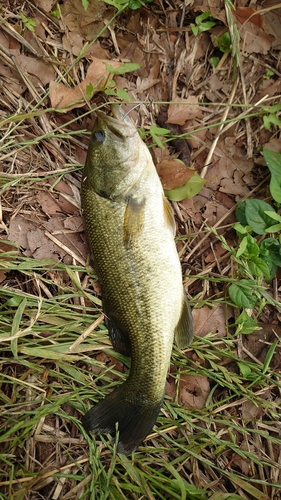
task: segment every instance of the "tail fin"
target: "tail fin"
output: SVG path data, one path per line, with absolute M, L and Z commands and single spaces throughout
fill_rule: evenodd
M 148 434 L 153 426 L 158 416 L 161 407 L 162 401 L 155 403 L 148 404 L 147 402 L 135 401 L 135 397 L 131 398 L 124 391 L 126 382 L 108 395 L 96 405 L 87 412 L 82 419 L 82 423 L 85 429 L 95 434 L 109 433 L 110 435 L 114 436 L 116 432 L 116 423 L 118 423 L 119 439 L 118 448 L 118 452 L 128 455 L 132 453 Z

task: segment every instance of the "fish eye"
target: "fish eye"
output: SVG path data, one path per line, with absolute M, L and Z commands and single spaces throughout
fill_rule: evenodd
M 105 135 L 103 131 L 101 130 L 97 130 L 93 133 L 92 138 L 92 142 L 96 144 L 99 143 L 103 143 L 105 139 Z

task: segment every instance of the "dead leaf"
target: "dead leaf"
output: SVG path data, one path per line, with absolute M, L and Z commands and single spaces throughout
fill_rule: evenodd
M 56 2 L 53 0 L 36 0 L 36 3 L 37 7 L 41 9 L 47 13 L 49 13 L 54 7 Z
M 204 408 L 210 391 L 210 384 L 208 379 L 206 376 L 181 374 L 180 378 L 179 387 L 179 402 L 188 408 L 200 409 Z
M 196 131 L 196 129 L 198 129 L 202 128 L 202 123 L 201 123 L 195 119 L 193 120 L 188 120 L 182 128 L 182 132 L 189 132 L 189 134 L 187 138 L 190 145 L 192 149 L 196 149 L 202 146 L 206 141 L 207 130 L 202 130 Z
M 243 41 L 243 52 L 250 53 L 266 54 L 270 51 L 273 41 L 275 40 L 274 36 L 265 33 L 264 30 L 253 24 L 249 23 L 242 25 L 238 23 L 240 35 Z
M 27 219 L 19 215 L 10 220 L 10 226 L 9 239 L 23 248 L 23 254 L 28 257 L 32 256 L 37 259 L 47 259 L 62 260 L 66 263 L 72 263 L 73 259 L 68 252 L 49 239 L 46 235 L 46 230 L 50 233 L 55 233 L 55 237 L 66 247 L 80 256 L 86 261 L 88 249 L 84 239 L 80 233 L 67 233 L 65 225 L 67 218 L 58 216 L 52 216 L 48 221 L 44 222 L 38 228 L 38 220 Z
M 48 85 L 55 76 L 55 72 L 51 64 L 45 63 L 42 59 L 38 59 L 34 57 L 23 55 L 25 54 L 20 54 L 15 56 L 17 61 L 21 66 L 28 74 L 36 77 L 44 85 Z
M 227 253 L 227 250 L 223 247 L 221 242 L 218 243 L 214 245 L 214 249 L 213 251 L 211 250 L 204 259 L 206 263 L 216 262 L 215 261 L 215 257 L 218 258 Z M 234 242 L 231 240 L 226 240 L 229 245 L 232 246 L 233 246 Z
M 280 25 L 281 9 L 272 8 L 267 11 L 263 13 L 264 27 L 264 31 L 276 37 L 272 44 L 272 48 L 279 50 L 281 49 L 281 34 Z M 263 8 L 266 9 L 269 5 L 269 7 L 274 5 L 270 5 L 270 1 L 266 0 L 263 4 Z
M 205 336 L 209 333 L 213 333 L 218 337 L 222 337 L 226 335 L 226 329 L 225 325 L 228 318 L 226 318 L 226 309 L 221 305 L 219 305 L 214 308 L 210 308 L 206 306 L 202 308 L 193 310 L 194 328 L 195 334 L 201 337 Z M 230 318 L 231 314 L 230 308 L 228 312 Z
M 77 2 L 77 0 L 69 0 L 64 3 L 63 14 L 63 18 L 69 30 L 81 34 L 84 39 L 91 41 L 96 37 L 101 36 L 105 37 L 109 35 L 109 31 L 106 30 L 101 33 L 105 25 L 106 18 L 110 19 L 115 10 L 110 7 L 104 2 L 97 1 L 89 2 L 88 8 L 85 10 L 81 1 Z M 110 26 L 114 27 L 114 21 Z
M 198 98 L 195 96 L 190 96 L 186 99 L 181 99 L 179 103 L 171 103 L 168 108 L 168 118 L 167 123 L 182 125 L 184 125 L 186 121 L 196 118 L 202 118 L 202 112 L 199 107 L 198 102 Z
M 279 138 L 273 138 L 267 143 L 263 144 L 263 147 L 275 152 L 280 153 L 281 153 L 281 139 Z
M 80 107 L 85 104 L 86 87 L 91 84 L 95 90 L 97 92 L 102 89 L 105 82 L 109 74 L 106 68 L 106 64 L 110 64 L 112 67 L 117 68 L 121 66 L 121 62 L 100 59 L 92 56 L 92 62 L 89 67 L 85 79 L 78 85 L 73 88 L 66 87 L 63 83 L 57 83 L 53 81 L 50 82 L 50 98 L 52 107 L 59 109 L 68 108 L 68 111 L 74 108 Z
M 238 7 L 234 10 L 232 10 L 232 12 L 234 16 L 242 25 L 247 22 L 247 21 L 252 23 L 261 28 L 263 27 L 263 19 L 261 15 L 254 9 L 250 7 L 246 7 L 240 6 L 242 7 Z
M 250 458 L 239 456 L 241 455 L 235 454 L 232 460 L 232 462 L 238 466 L 241 470 L 244 475 L 248 476 L 249 474 L 249 470 L 251 466 L 251 462 Z M 250 452 L 256 456 L 257 454 L 257 450 L 254 445 L 250 445 L 248 439 L 246 440 L 247 439 L 243 440 L 239 448 L 244 451 Z
M 193 175 L 195 171 L 187 167 L 181 160 L 175 159 L 166 159 L 156 165 L 156 168 L 164 189 L 171 190 L 175 188 L 183 186 Z

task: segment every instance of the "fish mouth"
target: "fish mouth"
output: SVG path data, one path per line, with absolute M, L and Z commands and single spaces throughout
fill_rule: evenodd
M 133 136 L 137 132 L 136 128 L 130 119 L 119 104 L 111 104 L 111 115 L 99 110 L 95 112 L 98 118 L 98 124 L 102 129 L 105 125 L 112 133 L 123 139 Z

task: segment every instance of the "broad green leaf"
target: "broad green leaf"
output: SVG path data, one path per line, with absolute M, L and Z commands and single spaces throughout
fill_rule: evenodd
M 281 216 L 274 211 L 270 210 L 272 211 L 264 211 L 266 212 L 264 213 L 273 219 L 277 221 L 281 222 Z
M 263 151 L 264 158 L 269 169 L 271 174 L 270 186 L 270 192 L 274 200 L 281 204 L 281 154 L 275 152 L 264 148 Z
M 172 201 L 181 201 L 185 199 L 189 199 L 193 197 L 200 192 L 203 186 L 206 181 L 203 179 L 195 172 L 186 184 L 178 188 L 171 190 L 165 190 L 165 195 Z
M 238 326 L 237 331 L 237 333 L 248 334 L 252 333 L 253 331 L 261 329 L 253 318 L 249 316 L 245 310 L 243 310 L 236 320 L 234 324 Z
M 117 97 L 121 100 L 126 100 L 124 101 L 130 102 L 131 100 L 131 98 L 127 91 L 124 89 L 117 89 L 116 92 Z
M 267 265 L 269 270 L 269 280 L 272 280 L 276 274 L 278 267 L 281 267 L 281 246 L 278 240 L 274 238 L 267 238 L 261 242 L 260 247 L 260 256 Z
M 264 259 L 268 258 L 276 265 L 281 267 L 281 246 L 279 242 L 274 238 L 266 238 L 268 239 L 263 240 L 260 245 L 260 256 Z
M 266 229 L 265 228 L 265 233 L 275 233 L 281 230 L 281 223 L 277 224 L 271 226 Z
M 235 304 L 241 307 L 245 308 L 252 309 L 256 306 L 257 302 L 257 297 L 253 294 L 253 290 L 255 283 L 251 281 L 247 280 L 241 280 L 240 282 L 234 283 L 229 287 L 229 293 L 230 297 Z
M 252 227 L 254 232 L 258 234 L 264 234 L 266 228 L 272 225 L 272 219 L 265 214 L 265 211 L 273 211 L 272 207 L 267 203 L 261 200 L 255 199 L 249 199 L 245 201 L 246 208 L 245 209 L 245 215 L 248 225 Z
M 256 258 L 253 260 L 248 262 L 249 269 L 253 276 L 258 277 L 264 277 L 269 278 L 270 276 L 269 268 L 264 260 L 260 258 Z
M 209 18 L 211 14 L 211 11 L 208 11 L 204 12 L 195 18 L 195 21 L 197 25 L 201 24 L 202 20 L 203 22 L 204 20 Z
M 246 207 L 245 202 L 242 202 L 238 201 L 237 204 L 236 212 L 236 217 L 239 222 L 244 226 L 248 225 L 247 224 L 247 220 L 245 214 Z
M 281 126 L 281 120 L 279 120 L 276 114 L 271 114 L 267 115 L 264 115 L 263 118 L 264 125 L 265 129 L 269 130 L 271 126 L 272 125 Z
M 249 259 L 256 259 L 257 256 L 258 258 L 259 253 L 259 249 L 258 245 L 256 241 L 252 236 L 248 234 L 246 237 L 247 245 L 245 249 L 245 256 Z

